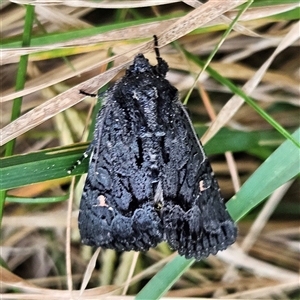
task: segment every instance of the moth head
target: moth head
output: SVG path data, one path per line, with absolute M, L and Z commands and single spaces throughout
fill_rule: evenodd
M 133 64 L 129 67 L 128 71 L 131 73 L 136 73 L 151 72 L 152 68 L 153 68 L 149 63 L 148 59 L 145 58 L 143 54 L 138 54 L 134 59 L 134 60 Z
M 149 61 L 145 58 L 143 54 L 138 54 L 134 59 L 134 61 L 132 65 L 128 68 L 127 72 L 133 74 L 137 74 L 147 72 L 155 73 L 157 75 L 164 77 L 168 71 L 168 65 L 161 57 L 157 57 L 157 65 L 155 66 L 150 65 Z

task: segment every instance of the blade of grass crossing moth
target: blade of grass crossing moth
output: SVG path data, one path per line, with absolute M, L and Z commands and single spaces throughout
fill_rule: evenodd
M 290 140 L 286 140 L 254 173 L 241 188 L 237 194 L 226 205 L 229 213 L 235 221 L 239 220 L 248 212 L 256 206 L 280 186 L 295 176 L 300 173 L 300 163 L 299 159 L 300 155 L 300 151 Z M 159 272 L 155 275 L 139 293 L 135 298 L 139 300 L 148 298 L 149 299 L 157 299 L 163 296 L 183 273 L 193 264 L 194 260 L 187 260 L 182 257 L 177 256 L 170 262 Z M 300 143 L 300 128 L 291 136 Z M 283 157 L 288 157 L 288 160 L 283 160 Z
M 27 47 L 30 45 L 32 28 L 33 23 L 34 19 L 34 6 L 26 5 L 25 23 L 24 26 L 22 46 Z M 20 60 L 17 73 L 16 84 L 16 91 L 21 90 L 24 88 L 26 80 L 26 74 L 28 62 L 28 55 L 20 56 Z M 13 102 L 13 106 L 12 110 L 11 121 L 15 120 L 20 116 L 22 103 L 22 97 L 16 98 Z M 2 190 L 0 193 L 0 227 L 2 222 L 4 203 L 5 203 L 6 191 Z M 12 156 L 14 147 L 15 143 L 15 140 L 11 140 L 6 146 L 5 152 L 5 156 Z

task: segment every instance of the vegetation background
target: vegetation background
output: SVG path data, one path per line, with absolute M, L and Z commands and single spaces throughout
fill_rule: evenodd
M 300 140 L 299 121 L 299 1 L 280 0 L 184 1 L 167 0 L 99 1 L 84 0 L 80 1 L 4 0 L 1 4 L 1 152 L 0 196 L 1 200 L 1 299 L 124 299 L 124 295 L 141 299 L 156 299 L 164 295 L 170 297 L 204 297 L 212 299 L 299 299 L 299 147 Z M 104 90 L 123 74 L 125 69 L 137 53 L 143 53 L 155 64 L 152 37 L 158 35 L 161 55 L 171 67 L 167 78 L 179 90 L 182 101 L 187 105 L 196 130 L 205 146 L 231 215 L 238 222 L 239 236 L 236 244 L 226 251 L 198 262 L 177 256 L 164 243 L 146 253 L 117 253 L 112 250 L 96 250 L 81 244 L 77 226 L 78 208 L 84 182 L 84 174 L 87 169 L 88 159 L 69 176 L 66 172 L 82 154 L 92 136 L 94 119 L 100 105 L 94 99 L 78 93 L 80 89 L 92 93 Z M 197 77 L 207 61 L 210 65 Z

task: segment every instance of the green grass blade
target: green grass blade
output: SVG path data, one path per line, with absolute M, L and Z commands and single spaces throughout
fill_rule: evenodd
M 10 189 L 34 183 L 70 176 L 67 172 L 79 158 L 80 158 L 87 147 L 87 143 L 81 143 L 83 144 L 48 149 L 23 155 L 16 155 L 1 159 L 1 165 L 0 190 Z M 88 165 L 88 159 L 85 159 L 79 166 L 74 169 L 72 176 L 82 174 L 86 172 Z
M 199 79 L 202 74 L 206 69 L 211 62 L 213 58 L 230 33 L 242 14 L 248 9 L 251 4 L 252 4 L 253 0 L 249 0 L 246 4 L 242 6 L 243 8 L 239 10 L 238 14 L 236 16 L 232 22 L 230 24 L 222 36 L 222 37 L 219 42 L 215 47 L 212 52 L 211 52 L 204 65 L 196 77 L 193 84 L 187 94 L 184 101 L 183 102 L 184 105 L 187 105 L 189 99 Z
M 238 220 L 245 215 L 279 187 L 300 173 L 300 151 L 290 140 L 286 140 L 278 149 L 273 152 L 271 156 L 267 158 L 265 162 L 260 166 L 244 184 L 235 196 L 227 203 L 227 207 L 234 220 Z M 292 136 L 300 143 L 300 128 Z
M 194 259 L 188 260 L 180 256 L 177 256 L 170 262 L 152 278 L 148 284 L 139 292 L 135 299 L 137 300 L 152 299 L 159 299 L 164 293 L 170 289 L 170 288 L 183 273 L 194 263 Z
M 245 214 L 256 206 L 280 186 L 295 176 L 300 173 L 300 150 L 289 140 L 287 140 L 263 163 L 241 188 L 239 192 L 226 204 L 229 212 L 235 221 L 236 221 L 243 217 Z M 135 299 L 157 299 L 161 297 L 195 260 L 186 260 L 185 258 L 177 256 L 170 262 L 159 272 L 154 276 L 140 292 Z M 292 135 L 296 140 L 300 141 L 300 128 Z
M 259 114 L 270 124 L 287 139 L 291 140 L 299 149 L 300 147 L 300 143 L 295 140 L 291 134 L 287 131 L 277 122 L 268 114 L 256 104 L 256 102 L 248 96 L 230 80 L 222 76 L 216 71 L 210 67 L 208 66 L 206 70 L 213 78 L 229 88 L 232 92 L 238 95 L 250 106 Z M 182 49 L 182 50 L 188 58 L 197 64 L 202 67 L 206 64 L 202 61 L 196 56 L 190 53 L 184 49 Z
M 173 14 L 171 15 L 163 16 L 152 18 L 143 19 L 131 21 L 117 22 L 113 24 L 98 26 L 87 28 L 74 30 L 70 30 L 65 32 L 58 32 L 48 33 L 38 36 L 32 37 L 30 45 L 33 47 L 43 46 L 50 45 L 56 43 L 65 43 L 71 41 L 75 39 L 88 37 L 115 30 L 121 30 L 119 29 L 129 28 L 133 26 L 142 25 L 149 23 L 167 20 L 181 16 L 183 14 Z M 16 48 L 21 47 L 21 40 L 2 40 L 0 43 L 0 47 L 4 49 L 7 48 Z
M 30 184 L 41 182 L 48 180 L 63 178 L 69 176 L 67 172 L 88 147 L 88 143 L 80 143 L 72 145 L 47 149 L 22 155 L 15 155 L 0 159 L 1 170 L 0 185 L 0 190 L 3 190 L 15 188 Z M 273 130 L 246 132 L 222 128 L 204 147 L 207 154 L 221 154 L 227 151 L 235 152 L 246 151 L 253 153 L 258 149 L 260 153 L 268 153 L 260 157 L 265 158 L 273 152 L 275 148 L 284 141 L 282 135 Z M 88 167 L 88 159 L 85 159 L 82 164 L 75 168 L 71 175 L 80 175 L 85 173 Z M 207 129 L 206 126 L 195 125 L 195 129 L 198 135 L 202 136 Z
M 34 204 L 44 204 L 55 203 L 65 201 L 69 199 L 69 194 L 65 194 L 67 195 L 52 197 L 42 197 L 28 198 L 22 197 L 8 196 L 6 197 L 6 201 L 12 203 Z
M 24 28 L 23 35 L 22 46 L 25 47 L 30 46 L 32 27 L 34 19 L 34 6 L 26 5 L 26 11 Z M 26 76 L 28 60 L 28 55 L 23 55 L 25 56 L 21 56 L 18 68 L 16 82 L 16 91 L 22 90 L 24 88 L 26 80 Z M 21 97 L 14 100 L 12 109 L 11 120 L 12 121 L 16 119 L 20 116 L 22 103 L 22 99 Z M 6 191 L 0 191 L 0 227 L 2 223 L 3 212 L 6 194 Z M 14 144 L 15 146 L 15 139 L 6 144 L 5 156 L 9 156 L 13 154 Z

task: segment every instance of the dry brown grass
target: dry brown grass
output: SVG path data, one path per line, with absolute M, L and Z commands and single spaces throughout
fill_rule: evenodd
M 204 6 L 199 6 L 199 1 L 93 1 L 2 1 L 2 40 L 22 35 L 26 10 L 21 4 L 34 4 L 37 21 L 33 28 L 33 36 L 54 32 L 61 33 L 108 24 L 115 25 L 116 15 L 132 20 L 139 18 L 139 24 L 130 28 L 113 28 L 107 32 L 33 47 L 12 47 L 2 50 L 1 87 L 1 145 L 17 137 L 14 154 L 26 153 L 87 140 L 86 115 L 92 105 L 91 100 L 81 101 L 84 96 L 77 93 L 79 89 L 94 92 L 121 72 L 137 53 L 143 52 L 154 62 L 152 34 L 158 34 L 162 56 L 170 66 L 168 78 L 179 90 L 183 98 L 193 83 L 193 74 L 200 69 L 192 63 L 171 43 L 175 41 L 188 51 L 205 59 L 219 41 L 223 31 L 237 13 L 232 1 L 210 1 Z M 81 245 L 77 228 L 77 212 L 83 184 L 82 180 L 71 190 L 69 202 L 39 204 L 5 203 L 2 225 L 1 268 L 1 299 L 101 299 L 125 299 L 121 295 L 129 284 L 128 295 L 134 295 L 171 259 L 169 250 L 164 244 L 144 254 L 128 253 L 117 254 L 111 250 L 102 251 L 89 263 L 94 249 Z M 235 299 L 299 299 L 299 210 L 299 183 L 297 179 L 277 189 L 264 205 L 239 222 L 239 237 L 237 243 L 226 251 L 195 264 L 177 281 L 166 297 L 201 297 Z M 299 126 L 299 23 L 274 15 L 294 10 L 298 3 L 251 7 L 242 16 L 209 65 L 237 85 L 244 86 L 258 104 L 284 127 L 291 130 Z M 203 73 L 189 102 L 190 111 L 196 122 L 207 123 L 217 115 L 213 126 L 203 139 L 205 143 L 224 125 L 243 131 L 262 131 L 273 128 L 251 108 L 235 97 L 222 85 Z M 227 154 L 227 161 L 218 156 L 213 166 L 225 198 L 229 199 L 262 162 L 258 147 L 254 153 Z M 70 177 L 19 187 L 9 191 L 10 195 L 26 197 L 34 201 L 34 197 L 55 197 L 65 194 L 71 182 Z M 25 89 L 15 92 L 15 79 L 20 56 L 30 54 Z M 23 96 L 21 115 L 14 121 L 10 121 L 13 99 Z M 143 18 L 172 15 L 180 12 L 181 16 L 149 23 L 143 22 Z M 89 279 L 87 290 L 80 296 L 81 282 Z M 105 72 L 107 64 L 114 60 L 114 67 Z M 108 56 L 108 49 L 112 49 L 113 56 Z

